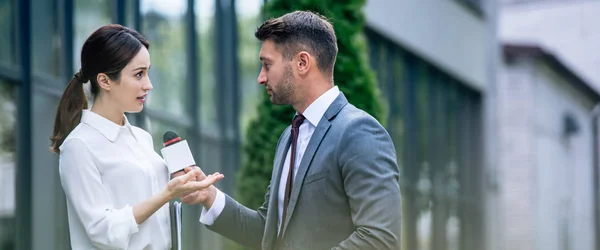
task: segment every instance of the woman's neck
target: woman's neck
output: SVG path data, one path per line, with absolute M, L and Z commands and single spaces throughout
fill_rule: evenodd
M 94 101 L 94 103 L 92 106 L 91 111 L 121 126 L 124 125 L 124 121 L 123 116 L 124 116 L 124 112 L 120 111 L 108 103 L 109 102 L 104 101 L 100 98 L 99 98 Z

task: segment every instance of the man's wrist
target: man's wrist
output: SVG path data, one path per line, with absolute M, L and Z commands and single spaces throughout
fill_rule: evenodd
M 205 207 L 208 211 L 211 208 L 214 203 L 214 202 L 216 199 L 217 194 L 217 190 L 215 186 L 214 188 L 214 185 L 211 185 L 209 188 L 208 196 L 206 200 L 203 203 L 204 209 Z

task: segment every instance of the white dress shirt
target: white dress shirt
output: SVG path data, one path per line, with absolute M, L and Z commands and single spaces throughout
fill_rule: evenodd
M 72 249 L 145 249 L 162 250 L 171 248 L 169 204 L 167 203 L 142 223 L 137 225 L 131 207 L 158 193 L 165 187 L 169 179 L 168 171 L 165 162 L 154 150 L 151 135 L 145 131 L 129 124 L 125 116 L 125 125 L 121 126 L 89 110 L 84 110 L 80 123 L 68 136 L 60 147 L 60 157 L 59 170 L 62 185 L 66 195 L 70 236 Z
M 297 144 L 297 149 L 294 166 L 294 178 L 295 178 L 301 161 L 307 146 L 313 133 L 324 114 L 329 107 L 338 96 L 340 92 L 338 87 L 334 86 L 323 94 L 307 107 L 303 114 L 306 118 L 299 128 L 299 134 Z M 217 190 L 217 195 L 212 207 L 207 211 L 204 207 L 202 210 L 200 222 L 207 225 L 212 225 L 223 209 L 225 205 L 225 195 L 219 190 Z M 287 153 L 280 178 L 280 184 L 278 188 L 278 228 L 280 227 L 283 208 L 283 203 L 285 194 L 285 190 L 290 162 L 291 146 Z

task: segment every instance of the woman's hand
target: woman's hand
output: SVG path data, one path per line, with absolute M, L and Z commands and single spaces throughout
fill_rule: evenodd
M 198 204 L 202 204 L 206 209 L 210 209 L 216 198 L 217 192 L 217 188 L 212 185 L 207 188 L 185 195 L 181 197 L 181 201 L 187 204 L 193 205 Z M 194 166 L 192 167 L 186 167 L 184 170 L 185 173 L 190 173 L 190 172 L 199 170 L 201 174 L 195 178 L 199 181 L 205 180 L 205 178 L 208 178 L 198 167 Z
M 185 174 L 177 176 L 170 180 L 165 189 L 166 194 L 169 200 L 179 197 L 201 190 L 205 189 L 209 187 L 224 177 L 223 175 L 217 172 L 209 175 L 204 179 L 202 171 L 198 168 L 194 168 L 193 170 L 188 172 Z M 201 179 L 201 182 L 196 180 Z

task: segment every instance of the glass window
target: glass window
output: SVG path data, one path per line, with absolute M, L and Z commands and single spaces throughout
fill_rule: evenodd
M 378 87 L 382 90 L 382 96 L 385 100 L 385 104 L 389 106 L 390 105 L 390 93 L 386 91 L 388 89 L 390 82 L 390 74 L 395 73 L 390 70 L 390 67 L 393 65 L 388 61 L 394 56 L 387 52 L 394 49 L 392 46 L 388 46 L 388 42 L 380 37 L 381 36 L 372 31 L 367 29 L 365 33 L 367 40 L 368 47 L 369 51 L 370 61 L 369 59 L 370 65 L 375 74 Z
M 0 64 L 12 65 L 16 64 L 16 42 L 15 21 L 16 15 L 13 14 L 16 13 L 16 2 L 13 0 L 0 0 L 0 30 L 2 30 L 2 36 L 0 36 Z
M 138 23 L 135 23 L 139 21 L 140 20 L 136 20 L 136 16 L 137 16 L 136 12 L 139 12 L 139 5 L 138 7 L 139 2 L 135 1 L 125 1 L 125 24 L 129 27 L 133 28 L 137 27 Z
M 393 55 L 392 64 L 392 78 L 393 76 L 392 85 L 392 96 L 390 101 L 392 106 L 388 108 L 390 116 L 388 118 L 391 129 L 391 133 L 397 153 L 397 161 L 402 171 L 402 167 L 404 158 L 403 153 L 405 126 L 404 112 L 405 104 L 405 73 L 404 71 L 405 67 L 403 59 L 403 53 L 397 49 L 391 54 Z
M 262 97 L 265 92 L 265 88 L 257 83 L 257 79 L 260 68 L 259 52 L 260 50 L 260 42 L 255 38 L 254 33 L 256 29 L 262 22 L 261 13 L 260 11 L 262 6 L 263 0 L 236 1 L 236 9 L 238 25 L 238 54 L 240 69 L 239 85 L 241 96 L 240 112 L 241 116 L 239 120 L 242 140 L 244 140 L 250 120 L 256 117 L 258 109 L 257 105 L 263 99 Z
M 15 181 L 16 175 L 15 162 L 16 152 L 15 154 L 16 141 L 15 137 L 16 133 L 15 129 L 16 113 L 16 89 L 13 84 L 0 80 L 0 249 L 14 249 L 15 205 L 16 201 L 15 192 Z
M 217 118 L 218 106 L 216 101 L 217 92 L 215 78 L 215 74 L 213 65 L 215 64 L 214 41 L 215 0 L 198 0 L 195 5 L 196 23 L 198 42 L 197 46 L 198 52 L 197 59 L 198 61 L 200 85 L 198 92 L 199 99 L 197 105 L 199 105 L 198 112 L 203 133 L 218 135 L 218 122 Z
M 401 173 L 400 184 L 403 196 L 403 225 L 402 236 L 403 248 L 421 250 L 435 249 L 454 250 L 462 249 L 466 250 L 480 249 L 481 227 L 480 194 L 478 190 L 481 171 L 478 167 L 476 155 L 480 145 L 479 137 L 473 134 L 478 128 L 480 121 L 477 109 L 481 102 L 477 94 L 462 85 L 430 64 L 396 45 L 372 30 L 367 30 L 372 68 L 377 71 L 379 86 L 387 96 L 389 114 L 387 128 L 394 141 Z
M 429 78 L 427 65 L 418 59 L 416 62 L 416 71 L 412 73 L 416 74 L 416 92 L 417 130 L 418 164 L 412 167 L 417 168 L 418 176 L 417 188 L 419 196 L 417 205 L 419 209 L 419 213 L 417 216 L 417 226 L 419 233 L 419 249 L 429 249 L 431 246 L 431 240 L 432 230 L 431 226 L 432 216 L 431 203 L 430 198 L 432 191 L 430 152 L 429 147 L 429 134 L 431 131 L 431 127 L 429 109 Z
M 461 237 L 464 233 L 464 229 L 467 224 L 465 220 L 461 217 L 460 208 L 464 212 L 475 207 L 467 204 L 474 204 L 473 197 L 469 195 L 470 190 L 464 190 L 464 179 L 461 179 L 461 175 L 466 169 L 463 163 L 459 161 L 459 154 L 470 154 L 471 149 L 467 149 L 461 145 L 466 137 L 460 138 L 460 130 L 467 129 L 472 130 L 467 127 L 467 117 L 460 114 L 463 104 L 465 104 L 464 93 L 460 87 L 458 82 L 451 80 L 447 80 L 444 98 L 446 119 L 445 133 L 448 141 L 448 146 L 446 156 L 444 160 L 446 186 L 445 190 L 448 198 L 448 214 L 446 219 L 448 234 L 448 249 L 473 249 L 464 244 Z M 465 136 L 475 131 L 471 131 L 461 136 Z M 470 152 L 460 152 L 466 150 Z
M 33 233 L 31 239 L 32 245 L 31 249 L 70 249 L 69 234 L 66 199 L 60 179 L 58 170 L 59 164 L 58 155 L 49 151 L 50 142 L 49 138 L 53 131 L 54 127 L 54 121 L 59 101 L 60 95 L 53 94 L 42 88 L 32 88 L 31 111 L 32 122 L 31 127 L 31 158 L 32 170 L 30 174 L 31 181 L 35 183 L 32 187 L 32 200 L 31 204 L 34 217 L 32 218 L 33 228 Z
M 75 2 L 74 21 L 73 61 L 74 65 L 73 72 L 77 72 L 81 67 L 81 63 L 80 59 L 81 55 L 81 50 L 86 39 L 96 30 L 102 26 L 111 23 L 110 6 L 110 0 L 76 0 Z
M 40 41 L 38 42 L 32 42 L 33 72 L 36 74 L 55 76 L 60 76 L 60 50 L 61 46 L 58 22 L 57 0 L 32 0 L 31 9 L 32 13 L 32 41 Z
M 187 85 L 187 59 L 186 36 L 185 15 L 188 7 L 186 0 L 159 1 L 153 0 L 141 0 L 142 26 L 142 32 L 150 42 L 151 69 L 149 71 L 154 89 L 150 94 L 147 104 L 149 108 L 168 112 L 175 115 L 186 115 L 186 105 L 189 99 L 189 95 L 186 89 Z

